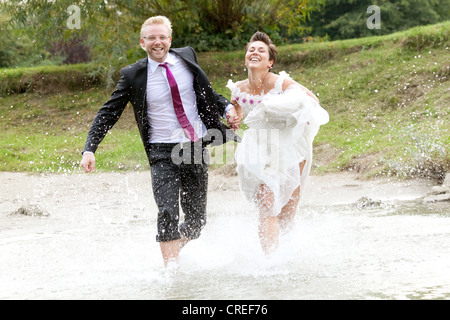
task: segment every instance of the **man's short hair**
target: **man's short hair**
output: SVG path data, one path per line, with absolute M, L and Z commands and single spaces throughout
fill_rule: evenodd
M 144 22 L 141 28 L 141 37 L 143 36 L 142 34 L 142 30 L 147 26 L 154 24 L 162 24 L 166 26 L 168 28 L 169 32 L 169 37 L 173 36 L 172 35 L 172 25 L 170 21 L 167 17 L 163 16 L 153 16 L 155 17 L 151 17 Z

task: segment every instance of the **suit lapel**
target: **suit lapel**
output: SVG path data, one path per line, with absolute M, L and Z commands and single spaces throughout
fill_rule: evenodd
M 137 97 L 136 102 L 141 103 L 145 108 L 146 101 L 147 75 L 148 59 L 147 57 L 140 60 L 136 63 L 135 74 L 135 80 L 137 93 Z
M 176 54 L 179 58 L 183 60 L 192 73 L 193 72 L 195 76 L 198 76 L 199 72 L 199 67 L 198 65 L 195 61 L 193 55 L 192 57 L 188 54 L 187 50 L 184 50 L 184 48 L 174 48 L 169 50 L 172 53 Z

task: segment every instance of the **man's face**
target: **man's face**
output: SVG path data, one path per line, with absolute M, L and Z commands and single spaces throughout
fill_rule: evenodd
M 161 24 L 153 24 L 143 28 L 141 31 L 142 36 L 140 40 L 141 45 L 143 49 L 147 52 L 149 57 L 153 60 L 160 63 L 164 62 L 170 48 L 172 39 L 169 34 L 169 29 L 165 25 Z

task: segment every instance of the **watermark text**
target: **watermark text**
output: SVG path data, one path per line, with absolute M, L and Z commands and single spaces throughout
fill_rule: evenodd
M 375 5 L 370 5 L 367 9 L 366 13 L 371 14 L 372 14 L 367 20 L 366 22 L 367 28 L 371 30 L 376 29 L 381 29 L 381 12 L 380 7 Z
M 72 30 L 73 29 L 81 29 L 81 11 L 79 6 L 75 5 L 70 5 L 67 9 L 67 13 L 70 15 L 67 20 L 66 23 L 67 28 Z

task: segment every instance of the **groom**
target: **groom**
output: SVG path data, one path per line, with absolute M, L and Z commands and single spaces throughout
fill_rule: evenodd
M 181 247 L 188 241 L 199 237 L 201 230 L 206 223 L 207 163 L 207 144 L 221 144 L 231 140 L 240 141 L 239 137 L 220 121 L 221 116 L 226 115 L 228 125 L 234 128 L 233 119 L 237 119 L 236 111 L 229 101 L 214 91 L 206 75 L 198 64 L 195 52 L 191 47 L 171 49 L 172 33 L 171 23 L 167 17 L 155 16 L 146 20 L 142 26 L 140 44 L 147 53 L 147 57 L 121 70 L 121 77 L 109 101 L 104 104 L 97 114 L 91 126 L 83 152 L 83 156 L 80 166 L 87 172 L 95 171 L 95 151 L 107 133 L 119 119 L 128 102 L 133 106 L 135 117 L 150 165 L 154 198 L 158 207 L 157 232 L 156 240 L 160 243 L 161 250 L 165 266 L 177 258 Z M 184 214 L 184 222 L 179 225 L 179 200 Z

